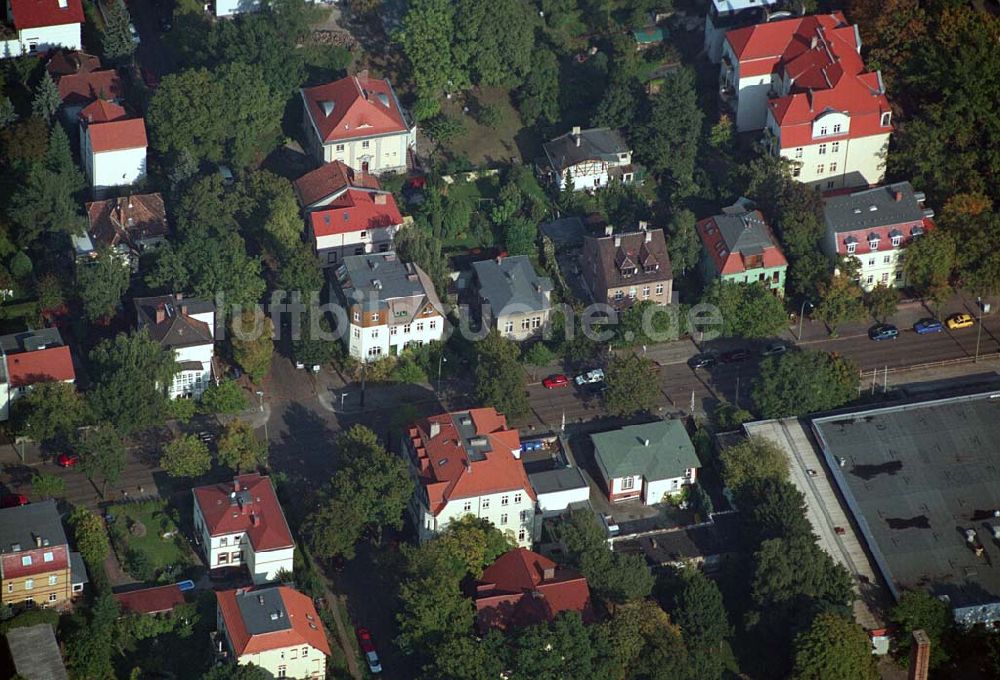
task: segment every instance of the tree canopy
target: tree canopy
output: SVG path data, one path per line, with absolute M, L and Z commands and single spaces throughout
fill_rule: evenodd
M 74 385 L 61 382 L 44 382 L 36 385 L 23 397 L 13 403 L 11 418 L 16 432 L 40 442 L 58 437 L 68 439 L 74 434 L 76 429 L 86 421 L 88 414 L 86 402 L 76 390 Z
M 188 434 L 175 438 L 164 446 L 159 465 L 172 477 L 198 477 L 211 469 L 211 454 L 206 444 L 196 436 Z
M 77 271 L 77 280 L 79 287 L 79 292 L 85 312 L 89 320 L 93 321 L 114 315 L 121 302 L 122 297 L 129 286 L 131 274 L 127 260 L 113 250 L 105 249 L 98 252 L 97 256 L 93 261 L 79 267 Z
M 519 361 L 519 349 L 515 343 L 501 336 L 498 331 L 494 330 L 475 346 L 477 356 L 475 397 L 480 404 L 493 407 L 511 420 L 527 414 L 529 407 L 524 385 L 525 375 Z
M 756 282 L 749 284 L 728 282 L 719 280 L 712 283 L 703 299 L 704 303 L 715 305 L 719 310 L 722 320 L 720 332 L 724 337 L 763 338 L 775 336 L 788 325 L 788 318 L 781 299 L 776 296 L 763 284 Z
M 855 622 L 833 613 L 821 613 L 814 619 L 810 628 L 795 639 L 794 679 L 799 680 L 876 680 L 879 676 L 871 649 L 871 643 L 865 630 Z
M 120 477 L 126 466 L 126 452 L 124 442 L 114 427 L 109 424 L 102 424 L 86 433 L 81 439 L 77 445 L 81 460 L 80 464 L 83 471 L 91 481 L 101 480 L 102 486 L 102 497 L 108 484 L 114 485 Z
M 746 484 L 765 479 L 787 480 L 789 474 L 787 457 L 776 445 L 769 440 L 760 436 L 753 436 L 737 444 L 724 448 L 720 455 L 724 483 L 737 495 Z
M 856 397 L 859 378 L 858 368 L 851 360 L 824 352 L 808 351 L 790 352 L 778 357 L 769 357 L 762 362 L 760 377 L 754 382 L 752 397 L 757 410 L 764 418 L 779 418 L 833 409 L 846 403 Z
M 607 389 L 604 394 L 604 404 L 609 413 L 623 417 L 629 416 L 640 412 L 653 412 L 660 401 L 660 390 L 655 365 L 652 360 L 630 352 L 614 356 L 605 372 Z
M 267 464 L 268 450 L 268 442 L 258 440 L 253 427 L 249 422 L 235 418 L 226 424 L 224 432 L 218 443 L 217 455 L 219 463 L 228 467 L 237 473 L 253 471 L 257 468 Z

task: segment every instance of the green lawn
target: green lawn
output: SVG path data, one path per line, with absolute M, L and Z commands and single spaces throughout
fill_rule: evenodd
M 466 130 L 445 145 L 444 151 L 451 156 L 467 158 L 473 166 L 486 165 L 494 166 L 515 159 L 530 162 L 538 151 L 538 141 L 523 131 L 520 116 L 511 104 L 508 89 L 483 87 L 475 93 L 469 93 L 467 98 L 457 97 L 443 103 L 442 109 L 445 114 L 463 122 Z M 479 105 L 497 107 L 501 115 L 501 122 L 495 129 L 479 124 L 472 115 Z M 469 107 L 471 114 L 463 111 L 465 106 Z
M 153 503 L 117 504 L 112 511 L 115 520 L 111 530 L 120 559 L 124 562 L 123 566 L 128 570 L 129 562 L 126 555 L 134 550 L 145 555 L 151 574 L 131 573 L 135 577 L 144 580 L 163 575 L 168 567 L 173 566 L 173 571 L 163 578 L 168 581 L 177 580 L 184 568 L 193 563 L 191 551 L 168 507 Z M 170 538 L 162 537 L 169 532 Z M 139 525 L 146 530 L 138 529 Z

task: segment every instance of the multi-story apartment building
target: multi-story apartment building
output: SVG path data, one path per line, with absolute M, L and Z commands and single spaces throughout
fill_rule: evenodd
M 884 176 L 889 137 L 892 131 L 891 112 L 879 72 L 868 72 L 860 55 L 861 41 L 857 26 L 848 24 L 842 12 L 823 15 L 811 15 L 732 30 L 725 35 L 720 80 L 723 101 L 735 112 L 738 131 L 762 129 L 772 154 L 791 160 L 796 180 L 827 190 L 878 184 Z
M 770 20 L 773 15 L 775 19 L 780 17 L 784 18 L 787 14 L 779 10 L 789 3 L 784 0 L 711 0 L 706 17 L 704 36 L 704 51 L 711 63 L 716 64 L 720 63 L 725 35 L 728 31 L 741 27 L 759 24 Z
M 151 338 L 160 343 L 163 348 L 174 352 L 179 369 L 167 389 L 168 396 L 172 399 L 184 397 L 198 398 L 209 385 L 213 377 L 215 302 L 184 297 L 180 294 L 136 298 L 137 328 L 147 328 Z
M 274 581 L 280 571 L 293 572 L 294 541 L 282 509 L 278 501 L 270 478 L 255 473 L 237 476 L 232 483 L 207 485 L 193 489 L 195 532 L 211 569 L 245 566 L 256 584 Z
M 390 83 L 386 80 L 370 78 L 365 70 L 355 75 L 322 85 L 301 90 L 304 108 L 304 128 L 310 151 L 321 163 L 342 162 L 359 172 L 375 174 L 405 172 L 408 166 L 408 154 L 416 145 L 416 127 L 400 104 Z
M 824 212 L 827 231 L 823 250 L 832 258 L 848 257 L 854 259 L 858 266 L 858 282 L 867 292 L 879 284 L 895 287 L 907 286 L 903 263 L 905 250 L 913 241 L 934 228 L 933 211 L 924 207 L 925 194 L 914 190 L 908 181 L 824 198 Z
M 9 419 L 11 404 L 31 390 L 32 386 L 42 382 L 75 382 L 75 372 L 69 348 L 64 344 L 57 328 L 44 328 L 0 337 L 0 422 Z
M 581 260 L 582 276 L 595 302 L 606 303 L 618 309 L 628 308 L 637 301 L 649 301 L 661 305 L 670 304 L 672 296 L 672 269 L 663 229 L 648 229 L 645 223 L 641 222 L 637 231 L 616 234 L 611 226 L 607 227 L 604 236 L 585 236 Z
M 547 166 L 541 169 L 563 190 L 592 190 L 602 188 L 613 182 L 630 183 L 637 181 L 638 169 L 632 162 L 632 153 L 620 132 L 606 128 L 599 128 L 583 130 L 579 127 L 573 127 L 570 133 L 562 135 L 543 145 Z
M 473 262 L 474 288 L 482 308 L 481 316 L 491 329 L 495 329 L 506 337 L 516 340 L 522 340 L 541 332 L 547 322 L 551 309 L 551 293 L 553 286 L 551 279 L 539 276 L 528 256 L 513 256 Z
M 69 601 L 74 593 L 70 551 L 55 500 L 41 502 L 0 510 L 0 603 L 13 606 L 58 606 Z
M 322 679 L 326 677 L 326 661 L 331 652 L 324 628 L 311 598 L 287 586 L 275 586 L 266 588 L 240 589 L 217 592 L 217 644 L 221 655 L 238 664 L 255 664 L 273 678 Z
M 468 515 L 487 519 L 522 546 L 531 546 L 535 517 L 535 494 L 521 460 L 521 445 L 518 430 L 508 428 L 505 416 L 488 407 L 438 415 L 416 422 L 408 428 L 401 439 L 401 450 L 408 460 L 417 486 L 410 507 L 421 540 L 427 540 L 453 520 Z
M 343 338 L 350 355 L 361 361 L 373 361 L 386 356 L 397 356 L 406 346 L 423 344 L 443 338 L 445 319 L 443 307 L 427 274 L 417 264 L 401 262 L 393 251 L 346 257 L 336 270 L 337 291 L 346 313 L 348 326 Z
M 726 208 L 722 214 L 703 219 L 695 225 L 703 246 L 702 268 L 705 278 L 709 282 L 717 278 L 725 282 L 740 283 L 760 283 L 783 298 L 785 279 L 788 263 L 761 212 L 738 203 L 730 208 Z

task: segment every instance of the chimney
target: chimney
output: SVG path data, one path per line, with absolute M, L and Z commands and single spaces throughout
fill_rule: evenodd
M 912 632 L 912 643 L 908 676 L 909 680 L 927 680 L 929 670 L 930 648 L 930 640 L 926 632 L 922 628 Z
M 652 233 L 649 231 L 645 231 L 645 241 L 646 243 L 650 243 L 652 239 Z
M 162 323 L 166 318 L 166 312 L 164 306 L 160 303 L 156 308 L 155 316 L 155 320 L 157 324 Z
M 250 519 L 252 526 L 256 527 L 260 525 L 260 520 L 259 515 L 255 513 L 251 513 Z
M 241 484 L 239 479 L 235 478 L 233 483 L 234 491 L 239 492 L 241 489 Z
M 386 194 L 379 193 L 375 195 L 374 200 L 375 205 L 387 205 L 387 198 Z
M 810 47 L 811 49 L 815 49 L 818 45 L 818 36 L 814 35 L 811 39 Z
M 67 9 L 68 7 L 68 0 L 58 0 L 58 5 L 60 9 Z
M 644 447 L 649 447 L 650 445 L 650 441 L 648 438 L 644 438 L 642 442 Z
M 616 235 L 614 238 L 614 244 L 616 248 L 621 246 L 622 238 L 621 240 L 621 235 Z
M 179 306 L 181 316 L 188 316 L 188 306 L 187 304 L 183 304 Z
M 901 191 L 895 191 L 894 194 L 895 201 L 898 202 L 902 201 L 903 197 L 903 195 Z
M 258 594 L 257 599 L 258 599 L 258 603 L 262 606 L 264 605 L 264 598 L 263 594 Z
M 648 222 L 646 221 L 640 220 L 638 223 L 638 227 L 639 231 L 643 231 L 643 232 L 647 231 L 648 227 Z
M 463 461 L 463 462 L 466 474 L 470 474 L 472 473 L 472 469 L 471 462 L 467 459 Z
M 429 435 L 431 439 L 437 437 L 440 433 L 441 428 L 440 423 L 436 421 L 431 421 L 429 427 Z
M 37 548 L 41 548 L 43 544 L 43 540 L 41 536 L 39 535 L 35 535 L 35 540 L 36 546 Z
M 604 230 L 605 236 L 612 236 L 614 231 L 614 227 L 611 225 L 606 225 Z
M 555 566 L 549 567 L 544 568 L 542 576 L 544 581 L 551 580 L 555 578 Z

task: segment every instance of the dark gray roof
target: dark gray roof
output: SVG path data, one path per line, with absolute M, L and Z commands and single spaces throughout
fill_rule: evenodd
M 28 680 L 69 680 L 64 666 L 57 641 L 51 624 L 42 623 L 31 626 L 16 628 L 7 632 L 6 637 L 16 673 Z
M 552 240 L 557 249 L 564 247 L 571 248 L 582 246 L 585 231 L 583 223 L 579 217 L 572 216 L 555 220 L 541 224 L 539 228 L 545 236 Z
M 827 226 L 835 233 L 853 231 L 867 228 L 921 221 L 926 214 L 921 206 L 925 195 L 914 191 L 909 182 L 900 182 L 884 186 L 853 192 L 846 195 L 832 196 L 824 199 L 824 213 Z
M 699 468 L 700 464 L 690 439 L 680 420 L 658 420 L 650 423 L 626 426 L 615 430 L 590 435 L 594 446 L 594 456 L 598 466 L 609 480 L 632 475 L 641 475 L 648 481 L 652 481 L 682 477 L 688 468 Z
M 81 553 L 77 552 L 70 552 L 70 557 L 71 579 L 73 585 L 81 584 L 86 585 L 89 581 L 88 574 Z
M 491 439 L 485 434 L 479 435 L 469 412 L 451 413 L 453 424 L 460 438 L 460 442 L 463 447 L 468 458 L 472 461 L 480 461 L 485 460 L 486 454 L 492 451 Z
M 252 636 L 286 630 L 290 630 L 292 626 L 287 609 L 282 599 L 279 587 L 257 589 L 236 594 L 235 599 L 248 634 Z
M 770 231 L 762 214 L 758 209 L 738 214 L 721 214 L 714 217 L 716 223 L 729 251 L 738 253 L 742 255 L 752 255 L 761 254 L 767 248 L 778 245 L 773 240 Z
M 55 501 L 49 500 L 0 510 L 0 553 L 18 552 L 13 549 L 14 545 L 20 546 L 19 550 L 32 549 L 36 546 L 36 538 L 39 537 L 51 546 L 67 544 L 66 536 Z
M 64 344 L 57 328 L 43 328 L 35 330 L 30 330 L 18 333 L 0 336 L 0 348 L 6 354 L 28 351 L 35 351 L 42 348 L 60 346 Z
M 712 523 L 658 533 L 651 535 L 615 541 L 613 550 L 629 553 L 642 553 L 650 565 L 661 566 L 691 559 L 706 558 L 738 552 L 740 548 L 740 523 L 735 515 L 717 515 Z
M 629 149 L 623 137 L 618 131 L 607 128 L 581 130 L 578 146 L 576 137 L 571 131 L 543 145 L 545 153 L 553 169 L 560 171 L 584 161 L 591 160 L 617 161 L 620 154 L 627 153 Z
M 495 260 L 473 262 L 473 268 L 479 283 L 480 296 L 491 305 L 493 315 L 497 315 L 510 306 L 517 306 L 516 311 L 541 311 L 549 308 L 550 304 L 544 293 L 552 291 L 553 285 L 550 278 L 538 276 L 528 256 L 513 256 L 500 259 L 499 263 Z
M 214 343 L 212 332 L 207 323 L 190 317 L 191 315 L 215 312 L 214 302 L 195 298 L 179 298 L 173 294 L 143 298 L 136 298 L 134 302 L 136 308 L 138 328 L 147 328 L 151 338 L 159 342 L 164 347 L 170 349 Z M 162 306 L 165 316 L 164 321 L 156 322 L 157 311 Z M 182 308 L 187 310 L 187 315 L 181 313 Z
M 408 319 L 420 311 L 426 299 L 438 312 L 443 310 L 430 279 L 418 265 L 400 261 L 394 252 L 387 252 L 345 257 L 336 271 L 336 277 L 342 295 L 347 303 L 360 300 L 365 311 L 376 311 L 380 309 L 392 308 L 393 313 L 408 312 Z M 392 318 L 391 323 L 398 322 Z
M 588 486 L 578 468 L 571 467 L 565 467 L 528 474 L 529 480 L 537 493 L 549 493 L 584 488 Z

